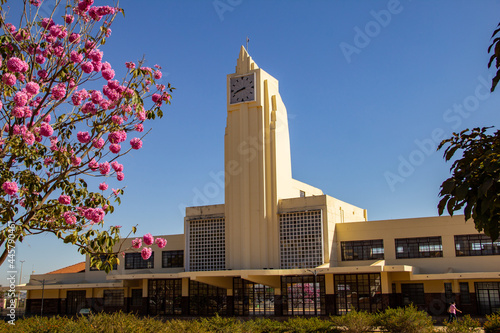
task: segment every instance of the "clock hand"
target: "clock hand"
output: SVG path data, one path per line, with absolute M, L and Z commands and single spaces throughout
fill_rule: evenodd
M 246 87 L 242 87 L 244 88 L 241 88 L 238 90 L 233 93 L 235 94 L 245 89 L 246 89 Z

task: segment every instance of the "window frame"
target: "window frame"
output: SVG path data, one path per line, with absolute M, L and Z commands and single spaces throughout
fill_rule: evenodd
M 125 268 L 126 270 L 135 269 L 153 269 L 154 267 L 154 251 L 153 251 L 150 258 L 146 260 L 142 259 L 141 253 L 135 253 L 137 252 L 129 253 L 125 253 L 125 256 L 124 260 L 125 264 Z
M 400 238 L 395 239 L 396 259 L 403 259 L 426 258 L 432 258 L 443 257 L 442 236 L 430 236 L 428 237 Z M 398 250 L 402 247 L 402 251 Z
M 341 242 L 341 260 L 344 261 L 373 260 L 381 260 L 385 259 L 383 239 L 375 239 L 373 240 L 344 241 Z M 381 253 L 377 253 L 374 251 L 372 251 L 376 249 L 382 249 Z M 349 251 L 351 253 L 349 256 Z

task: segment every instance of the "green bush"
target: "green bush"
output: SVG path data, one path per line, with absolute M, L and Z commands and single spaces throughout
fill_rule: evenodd
M 496 333 L 500 332 L 500 313 L 494 313 L 494 314 L 486 316 L 486 321 L 483 325 L 483 330 L 484 328 L 485 333 Z
M 281 332 L 294 333 L 302 333 L 325 332 L 337 332 L 336 328 L 332 325 L 333 324 L 329 321 L 322 320 L 317 317 L 306 318 L 298 317 L 294 317 L 296 318 L 291 318 L 281 324 Z
M 204 318 L 200 320 L 202 325 L 208 332 L 221 333 L 235 333 L 242 332 L 242 325 L 240 321 L 235 318 L 231 317 L 220 317 L 218 314 L 214 317 Z
M 446 332 L 451 333 L 466 333 L 475 332 L 477 328 L 481 326 L 479 321 L 471 318 L 470 315 L 466 315 L 462 318 L 458 318 L 460 319 L 453 321 L 450 323 L 445 323 L 446 331 Z
M 246 333 L 268 333 L 281 332 L 281 323 L 277 321 L 267 318 L 256 318 L 258 319 L 249 320 L 242 323 L 242 331 Z
M 331 320 L 335 326 L 337 326 L 339 330 L 356 333 L 368 332 L 372 331 L 375 324 L 375 316 L 371 314 L 364 311 L 358 311 L 354 309 L 350 309 L 352 310 L 346 314 L 341 316 L 331 317 Z
M 433 325 L 433 320 L 426 312 L 420 311 L 413 305 L 410 305 L 404 308 L 388 308 L 377 316 L 377 324 L 380 328 L 392 333 L 418 333 L 431 332 L 434 330 Z

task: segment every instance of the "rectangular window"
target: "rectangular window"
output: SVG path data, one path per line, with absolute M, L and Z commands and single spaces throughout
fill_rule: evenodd
M 146 260 L 142 258 L 140 253 L 126 253 L 125 256 L 125 269 L 147 269 L 154 268 L 154 253 L 153 251 L 150 258 Z
M 162 254 L 162 268 L 180 268 L 184 267 L 184 251 L 182 250 L 177 250 L 173 251 L 163 251 Z
M 187 221 L 189 230 L 188 235 L 189 257 L 187 261 L 189 264 L 189 271 L 216 271 L 225 269 L 225 217 L 215 217 L 204 219 Z
M 103 302 L 105 307 L 108 307 L 123 306 L 124 302 L 124 292 L 121 288 L 121 290 L 104 290 L 103 292 L 103 296 L 104 300 Z
M 369 260 L 384 259 L 384 254 L 383 239 L 373 240 L 351 241 L 341 242 L 341 247 L 342 261 Z
M 436 237 L 431 237 L 409 238 L 395 239 L 396 253 L 396 259 L 413 258 L 424 258 L 441 257 L 443 256 L 442 249 L 442 241 L 440 236 Z
M 468 235 L 455 235 L 455 244 L 456 256 L 473 256 L 496 255 L 500 255 L 500 239 L 494 242 L 492 242 L 491 238 L 483 234 L 472 234 Z
M 471 304 L 471 301 L 469 287 L 469 283 L 467 282 L 461 282 L 459 283 L 460 287 L 460 303 L 463 304 Z
M 415 283 L 411 284 L 401 284 L 401 291 L 403 299 L 403 303 L 405 306 L 411 303 L 415 305 L 424 305 L 425 303 L 424 285 L 421 283 Z
M 142 289 L 132 289 L 131 292 L 131 306 L 142 306 Z
M 444 283 L 445 297 L 447 300 L 451 300 L 453 296 L 452 287 L 452 283 Z

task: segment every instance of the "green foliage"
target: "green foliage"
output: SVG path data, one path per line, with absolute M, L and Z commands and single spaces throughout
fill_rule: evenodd
M 471 318 L 470 315 L 465 315 L 464 317 L 445 324 L 446 328 L 446 332 L 451 333 L 468 333 L 475 332 L 477 328 L 481 326 L 479 321 Z
M 221 317 L 218 315 L 215 316 L 201 319 L 202 326 L 206 328 L 208 332 L 224 333 L 241 332 L 241 322 L 233 317 Z
M 499 333 L 500 331 L 500 312 L 499 312 L 486 316 L 486 321 L 483 325 L 484 332 L 487 333 Z
M 471 131 L 465 130 L 459 133 L 454 133 L 453 137 L 441 142 L 438 149 L 447 146 L 444 153 L 444 157 L 446 161 L 452 160 L 457 151 L 463 152 L 462 157 L 454 161 L 451 168 L 452 176 L 442 183 L 440 194 L 442 198 L 439 203 L 438 208 L 440 216 L 446 210 L 451 215 L 456 211 L 464 209 L 465 220 L 473 219 L 477 230 L 482 231 L 494 240 L 498 239 L 500 228 L 500 130 L 492 134 L 486 134 L 488 128 L 475 128 Z
M 340 316 L 331 317 L 331 320 L 335 326 L 337 326 L 340 330 L 350 332 L 357 333 L 368 332 L 372 331 L 375 324 L 375 315 L 368 313 L 364 311 L 358 311 L 355 309 L 351 309 L 351 311 L 344 315 Z
M 490 68 L 494 60 L 495 62 L 495 67 L 498 69 L 500 68 L 500 37 L 499 37 L 494 38 L 495 36 L 496 35 L 500 32 L 500 22 L 497 26 L 497 28 L 493 33 L 491 37 L 492 38 L 494 39 L 488 49 L 488 53 L 492 53 L 490 52 L 493 51 L 493 53 L 490 58 L 488 65 L 488 68 Z M 496 76 L 492 79 L 492 83 L 491 92 L 493 92 L 496 86 L 500 80 L 500 70 L 497 70 Z
M 314 317 L 308 318 L 297 317 L 295 318 L 291 318 L 281 324 L 281 328 L 280 332 L 301 333 L 326 332 L 336 332 L 337 330 L 333 326 L 331 322 Z
M 433 320 L 426 312 L 420 311 L 413 305 L 410 305 L 404 308 L 389 308 L 378 315 L 376 321 L 378 326 L 386 331 L 393 333 L 418 333 L 433 332 Z

